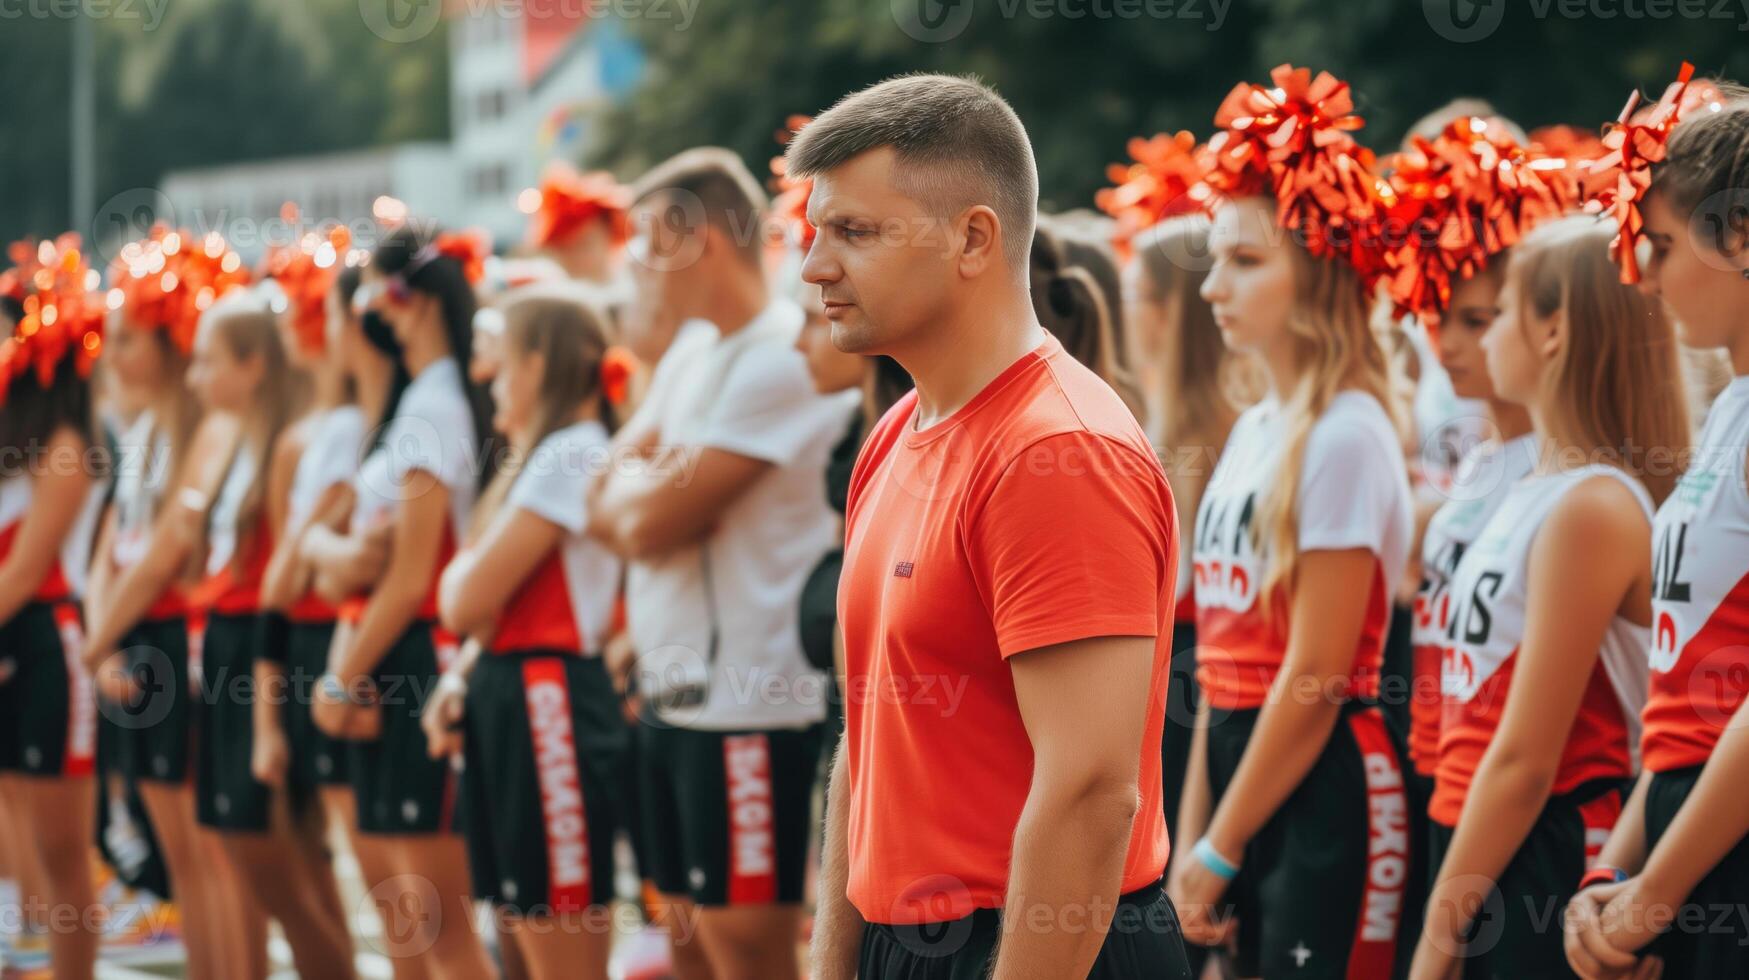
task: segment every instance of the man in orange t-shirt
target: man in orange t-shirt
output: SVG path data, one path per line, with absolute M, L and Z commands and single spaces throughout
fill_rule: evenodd
M 1176 566 L 1175 516 L 1169 487 L 1149 443 L 1119 397 L 1037 324 L 1026 283 L 1036 201 L 1036 171 L 1024 128 L 1001 97 L 972 79 L 907 75 L 849 96 L 803 129 L 788 150 L 788 173 L 814 179 L 808 218 L 820 229 L 802 270 L 818 286 L 840 350 L 893 356 L 918 383 L 871 431 L 852 476 L 839 610 L 846 655 L 846 734 L 834 766 L 812 975 L 817 980 L 991 977 L 1189 978 L 1175 913 L 1160 887 L 1169 849 L 1160 798 L 1160 759 Z

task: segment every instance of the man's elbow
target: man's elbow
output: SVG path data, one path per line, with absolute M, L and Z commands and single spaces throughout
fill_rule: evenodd
M 1140 808 L 1139 785 L 1135 771 L 1122 772 L 1116 767 L 1089 767 L 1067 774 L 1062 779 L 1049 781 L 1044 788 L 1046 798 L 1059 807 L 1069 812 L 1079 814 L 1096 824 L 1127 828 L 1132 824 Z

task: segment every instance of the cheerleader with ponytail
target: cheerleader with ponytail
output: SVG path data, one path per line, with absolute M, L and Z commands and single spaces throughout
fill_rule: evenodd
M 444 976 L 487 976 L 491 969 L 471 922 L 465 852 L 457 828 L 456 774 L 448 759 L 429 759 L 418 719 L 424 702 L 458 652 L 458 638 L 437 623 L 437 580 L 456 548 L 490 465 L 489 412 L 484 394 L 465 380 L 476 304 L 472 284 L 480 275 L 485 244 L 466 236 L 441 234 L 428 238 L 409 225 L 391 232 L 376 248 L 353 304 L 389 328 L 410 381 L 392 417 L 358 472 L 348 536 L 357 547 L 317 559 L 317 572 L 354 593 L 341 604 L 342 630 L 315 695 L 313 717 L 324 734 L 354 741 L 348 761 L 356 802 L 362 863 L 390 876 L 369 881 L 392 936 L 406 941 L 396 955 L 416 956 L 422 967 Z M 399 874 L 417 868 L 418 879 Z
M 20 908 L 38 910 L 49 923 L 50 966 L 55 977 L 91 978 L 100 935 L 85 914 L 95 903 L 89 853 L 95 807 L 96 702 L 89 676 L 81 664 L 84 570 L 100 495 L 95 472 L 98 462 L 90 373 L 103 340 L 104 311 L 95 273 L 87 268 L 74 237 L 19 251 L 26 262 L 6 275 L 18 293 L 0 344 L 0 796 L 25 861 L 38 862 L 41 875 L 21 875 Z
M 1606 136 L 1608 150 L 1594 187 L 1596 201 L 1622 219 L 1624 232 L 1613 246 L 1624 276 L 1668 310 L 1686 347 L 1728 354 L 1734 377 L 1708 410 L 1691 465 L 1656 514 L 1652 530 L 1650 692 L 1643 714 L 1642 761 L 1645 770 L 1598 863 L 1580 882 L 1568 910 L 1567 960 L 1583 978 L 1616 978 L 1661 962 L 1664 977 L 1749 976 L 1749 928 L 1739 914 L 1749 890 L 1749 816 L 1741 797 L 1749 772 L 1749 708 L 1744 708 L 1749 672 L 1749 321 L 1743 314 L 1749 291 L 1745 213 L 1749 213 L 1749 94 L 1736 84 L 1695 82 L 1681 89 L 1685 76 L 1643 120 L 1628 113 Z
M 1386 356 L 1368 322 L 1367 287 L 1384 260 L 1363 233 L 1379 214 L 1369 155 L 1346 134 L 1358 126 L 1344 82 L 1283 65 L 1273 72 L 1273 88 L 1240 84 L 1220 109 L 1208 181 L 1223 197 L 1214 212 L 1210 269 L 1201 287 L 1228 346 L 1256 355 L 1269 378 L 1270 396 L 1238 417 L 1197 516 L 1194 557 L 1201 708 L 1179 822 L 1179 839 L 1198 843 L 1177 850 L 1169 886 L 1188 939 L 1208 946 L 1235 942 L 1239 976 L 1386 977 L 1391 971 L 1409 846 L 1401 831 L 1405 797 L 1395 752 L 1375 701 L 1391 591 L 1403 573 L 1411 529 L 1406 469 L 1394 421 Z

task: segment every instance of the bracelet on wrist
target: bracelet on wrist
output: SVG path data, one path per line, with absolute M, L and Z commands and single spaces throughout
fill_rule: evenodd
M 1581 878 L 1576 889 L 1581 890 L 1596 885 L 1618 883 L 1626 880 L 1629 876 L 1624 870 L 1612 866 L 1598 865 L 1587 871 Z
M 1234 880 L 1239 870 L 1239 866 L 1219 853 L 1205 836 L 1197 842 L 1192 851 L 1192 855 L 1218 877 L 1226 881 Z
M 372 702 L 368 696 L 354 691 L 353 687 L 348 685 L 336 674 L 330 672 L 322 675 L 318 683 L 320 692 L 329 699 L 356 705 L 367 705 Z

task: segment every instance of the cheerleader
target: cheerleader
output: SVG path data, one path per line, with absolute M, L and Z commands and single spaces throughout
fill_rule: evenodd
M 89 374 L 102 341 L 104 311 L 75 239 L 41 243 L 35 263 L 17 271 L 23 296 L 0 344 L 0 795 L 21 861 L 36 865 L 38 874 L 19 873 L 19 908 L 47 923 L 50 967 L 57 978 L 91 978 L 101 933 L 86 913 L 95 903 L 89 853 L 95 809 L 96 702 L 89 676 L 79 661 L 83 643 L 79 600 L 100 491 L 94 476 L 97 440 Z
M 493 388 L 500 429 L 508 434 L 521 466 L 500 473 L 484 498 L 482 532 L 450 564 L 442 580 L 440 606 L 446 627 L 480 641 L 472 656 L 448 669 L 423 722 L 434 757 L 453 753 L 459 738 L 464 749 L 469 851 L 475 894 L 489 896 L 506 918 L 509 935 L 534 978 L 573 976 L 606 980 L 610 940 L 617 769 L 629 735 L 619 717 L 619 698 L 600 654 L 611 624 L 621 567 L 618 558 L 583 534 L 588 519 L 584 491 L 589 470 L 604 463 L 616 416 L 606 393 L 623 387 L 626 364 L 606 357 L 605 335 L 596 313 L 564 298 L 527 297 L 506 304 L 505 358 Z
M 349 627 L 337 640 L 315 696 L 313 718 L 326 735 L 354 740 L 349 759 L 363 863 L 392 875 L 369 882 L 399 954 L 418 957 L 422 967 L 445 976 L 490 976 L 490 965 L 472 925 L 465 850 L 456 833 L 455 771 L 447 760 L 429 759 L 418 719 L 424 701 L 457 651 L 457 639 L 436 622 L 436 585 L 472 509 L 487 455 L 489 414 L 481 393 L 467 384 L 465 371 L 476 304 L 471 284 L 484 254 L 479 242 L 442 234 L 428 241 L 409 225 L 389 233 L 373 254 L 354 306 L 374 312 L 391 331 L 410 381 L 382 438 L 358 471 L 349 531 L 357 553 L 320 564 L 330 579 L 357 593 L 340 607 Z
M 263 622 L 260 612 L 260 588 L 275 541 L 282 535 L 298 446 L 282 437 L 300 405 L 302 375 L 291 367 L 277 317 L 258 294 L 222 301 L 202 317 L 188 377 L 206 412 L 238 418 L 241 428 L 208 513 L 203 580 L 194 593 L 193 605 L 203 613 L 202 672 L 212 696 L 201 700 L 197 725 L 203 734 L 196 751 L 197 816 L 203 825 L 219 830 L 250 895 L 280 922 L 301 975 L 350 977 L 352 953 L 336 886 L 312 824 L 294 824 L 284 797 L 255 775 L 255 732 L 258 714 L 279 710 L 284 692 L 259 686 L 271 673 L 270 654 L 258 655 Z
M 1613 226 L 1582 215 L 1542 225 L 1514 247 L 1498 317 L 1483 341 L 1494 392 L 1530 410 L 1539 446 L 1535 472 L 1514 485 L 1453 571 L 1447 590 L 1452 606 L 1443 641 L 1442 694 L 1445 698 L 1431 808 L 1437 870 L 1412 977 L 1566 975 L 1560 937 L 1546 915 L 1567 901 L 1622 809 L 1621 789 L 1633 770 L 1630 733 L 1646 690 L 1644 655 L 1650 619 L 1652 510 L 1675 484 L 1670 465 L 1687 444 L 1688 424 L 1674 334 L 1655 304 L 1619 282 L 1609 256 Z
M 1693 463 L 1656 515 L 1653 527 L 1651 681 L 1641 746 L 1645 771 L 1597 866 L 1586 875 L 1569 907 L 1568 962 L 1585 978 L 1614 978 L 1634 971 L 1636 956 L 1661 959 L 1663 975 L 1674 977 L 1749 976 L 1749 927 L 1741 915 L 1749 888 L 1749 815 L 1741 791 L 1749 777 L 1749 709 L 1744 708 L 1749 655 L 1749 322 L 1741 315 L 1749 289 L 1741 218 L 1742 190 L 1749 182 L 1749 111 L 1737 86 L 1720 85 L 1719 96 L 1690 109 L 1669 140 L 1667 158 L 1655 167 L 1644 203 L 1620 201 L 1644 215 L 1643 240 L 1624 235 L 1618 256 L 1628 261 L 1641 241 L 1650 245 L 1642 288 L 1669 309 L 1685 346 L 1727 353 L 1735 375 L 1707 413 Z
M 1236 940 L 1239 976 L 1390 976 L 1409 852 L 1401 827 L 1405 804 L 1396 754 L 1375 700 L 1391 593 L 1406 563 L 1411 521 L 1406 469 L 1392 413 L 1386 356 L 1369 324 L 1362 274 L 1354 263 L 1369 259 L 1362 243 L 1332 236 L 1367 221 L 1370 182 L 1310 192 L 1275 181 L 1307 174 L 1365 174 L 1363 155 L 1344 131 L 1353 127 L 1346 86 L 1331 77 L 1280 66 L 1270 88 L 1241 84 L 1221 107 L 1209 181 L 1223 196 L 1210 234 L 1212 265 L 1201 287 L 1228 346 L 1258 356 L 1269 381 L 1270 396 L 1240 415 L 1199 505 L 1193 557 L 1202 698 L 1178 838 L 1198 843 L 1177 853 L 1169 887 L 1189 940 L 1208 946 Z M 1321 210 L 1331 200 L 1346 201 L 1344 213 Z M 1277 213 L 1292 220 L 1296 234 L 1284 234 Z
M 216 834 L 197 825 L 190 754 L 201 735 L 195 728 L 195 696 L 200 690 L 198 620 L 191 623 L 184 584 L 200 543 L 205 506 L 215 493 L 238 428 L 228 417 L 203 418 L 184 382 L 197 324 L 203 309 L 248 280 L 240 260 L 216 234 L 205 239 L 159 228 L 146 240 L 125 245 L 111 274 L 110 317 L 104 360 L 120 414 L 130 420 L 120 435 L 113 502 L 102 533 L 92 585 L 93 611 L 83 662 L 96 673 L 100 692 L 116 706 L 108 714 L 122 734 L 121 763 L 135 780 L 161 847 L 183 926 L 191 978 L 251 976 L 266 964 L 250 961 L 250 904 Z

